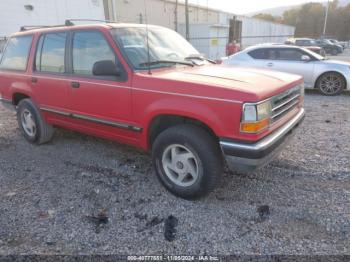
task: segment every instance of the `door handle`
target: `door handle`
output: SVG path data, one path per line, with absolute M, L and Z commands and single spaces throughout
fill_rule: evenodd
M 74 82 L 76 81 L 72 82 L 71 83 L 72 88 L 79 88 L 80 87 L 80 83 L 78 82 Z
M 267 64 L 268 67 L 272 67 L 274 64 L 270 62 L 270 63 Z
M 39 80 L 35 77 L 32 77 L 31 80 L 32 83 L 37 83 L 38 81 Z

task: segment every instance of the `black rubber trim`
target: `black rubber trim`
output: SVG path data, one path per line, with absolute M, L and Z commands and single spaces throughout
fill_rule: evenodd
M 83 120 L 96 123 L 99 124 L 110 126 L 118 128 L 125 129 L 136 132 L 142 132 L 142 128 L 125 123 L 108 121 L 96 118 L 90 117 L 84 115 L 80 115 L 71 113 L 64 112 L 52 109 L 46 108 L 40 108 L 42 111 L 56 114 L 71 118 Z

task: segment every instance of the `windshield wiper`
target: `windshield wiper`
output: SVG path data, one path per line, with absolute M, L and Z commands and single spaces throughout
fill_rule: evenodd
M 142 67 L 144 66 L 148 66 L 160 64 L 164 63 L 177 64 L 185 65 L 193 67 L 194 65 L 194 64 L 190 62 L 186 62 L 169 60 L 157 60 L 155 61 L 145 62 L 138 65 Z
M 216 62 L 210 59 L 205 58 L 204 56 L 198 55 L 191 55 L 187 57 L 183 60 L 190 60 L 195 59 L 203 61 L 207 61 L 211 63 L 216 64 Z

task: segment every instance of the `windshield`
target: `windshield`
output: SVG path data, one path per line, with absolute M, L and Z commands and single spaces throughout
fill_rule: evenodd
M 150 26 L 148 29 L 149 55 L 147 49 L 147 31 L 145 27 L 132 27 L 116 28 L 112 29 L 112 34 L 122 51 L 134 68 L 139 70 L 148 69 L 148 67 L 157 68 L 173 66 L 177 62 L 181 63 L 185 62 L 189 63 L 188 58 L 193 57 L 200 56 L 199 52 L 179 34 L 169 29 L 158 27 L 154 27 Z

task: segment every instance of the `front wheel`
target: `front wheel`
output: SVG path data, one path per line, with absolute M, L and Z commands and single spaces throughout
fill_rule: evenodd
M 181 125 L 169 128 L 162 132 L 156 139 L 152 148 L 152 154 L 154 167 L 158 178 L 163 185 L 172 193 L 177 196 L 187 199 L 195 199 L 206 195 L 214 189 L 220 180 L 223 170 L 223 164 L 222 155 L 217 140 L 205 130 L 199 127 L 191 125 Z
M 346 87 L 346 83 L 344 77 L 338 73 L 334 72 L 330 72 L 322 75 L 317 81 L 316 86 L 320 91 L 321 93 L 325 95 L 332 96 L 340 94 Z

